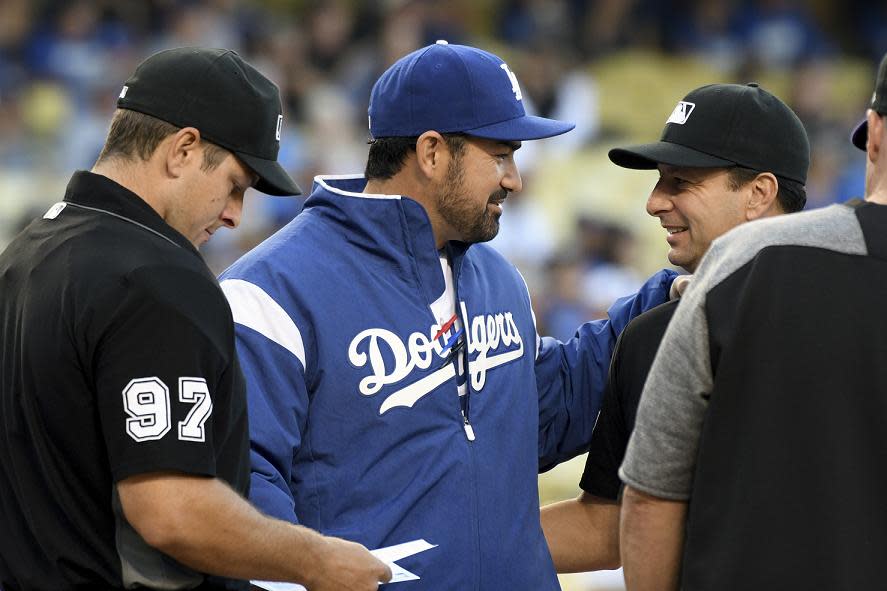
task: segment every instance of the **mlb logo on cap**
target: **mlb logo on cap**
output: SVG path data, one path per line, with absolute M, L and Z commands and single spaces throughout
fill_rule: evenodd
M 696 105 L 690 102 L 680 101 L 679 102 L 668 119 L 666 123 L 673 123 L 682 125 L 687 122 Z

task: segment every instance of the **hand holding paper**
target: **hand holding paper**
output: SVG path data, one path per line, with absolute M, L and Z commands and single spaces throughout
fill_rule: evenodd
M 395 561 L 417 554 L 436 547 L 423 539 L 419 539 L 396 545 L 372 550 L 371 553 L 389 566 L 392 572 L 392 578 L 390 583 L 394 583 L 412 580 L 420 580 L 419 576 L 397 565 Z M 252 585 L 271 591 L 306 591 L 304 587 L 298 584 L 263 581 L 251 581 Z

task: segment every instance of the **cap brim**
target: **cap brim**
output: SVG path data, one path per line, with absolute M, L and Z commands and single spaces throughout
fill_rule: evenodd
M 864 151 L 866 150 L 867 136 L 867 119 L 864 119 L 854 130 L 851 135 L 851 141 L 853 145 L 859 149 Z
M 302 194 L 302 190 L 277 161 L 264 159 L 251 155 L 235 152 L 238 157 L 260 177 L 254 188 L 263 193 L 276 196 L 289 196 Z
M 707 154 L 681 145 L 668 142 L 661 141 L 653 143 L 611 149 L 608 153 L 610 160 L 615 164 L 621 167 L 640 170 L 655 169 L 660 164 L 685 167 L 702 168 L 730 167 L 735 166 L 734 162 Z
M 465 134 L 482 138 L 507 141 L 521 141 L 547 138 L 563 134 L 575 128 L 575 124 L 567 122 L 534 116 L 525 115 L 517 118 L 473 129 L 464 130 Z

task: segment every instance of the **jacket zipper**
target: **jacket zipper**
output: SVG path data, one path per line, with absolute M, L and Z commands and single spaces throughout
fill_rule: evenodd
M 461 343 L 456 344 L 461 350 L 457 352 L 461 357 L 465 376 L 465 406 L 459 401 L 460 411 L 463 423 L 463 427 L 467 440 L 467 446 L 471 464 L 471 474 L 473 509 L 471 514 L 473 539 L 474 577 L 474 590 L 479 591 L 481 582 L 480 551 L 481 546 L 479 529 L 478 510 L 479 503 L 477 489 L 478 484 L 476 475 L 477 469 L 474 446 L 476 436 L 470 420 L 470 397 L 471 393 L 468 338 L 469 327 L 466 318 L 462 315 L 463 310 L 459 296 L 459 267 L 453 264 L 453 283 L 456 311 L 461 323 L 463 333 Z M 458 381 L 458 367 L 456 367 L 457 381 Z
M 462 315 L 462 309 L 461 302 L 459 298 L 458 278 L 454 267 L 453 274 L 454 290 L 456 313 L 459 318 L 462 328 L 462 334 L 461 341 L 455 345 L 459 350 L 454 352 L 460 355 L 463 363 L 463 367 L 465 374 L 465 385 L 466 391 L 464 408 L 460 399 L 459 403 L 461 416 L 463 424 L 463 429 L 469 442 L 475 441 L 476 437 L 473 427 L 470 422 L 470 397 L 468 344 L 468 326 L 465 319 Z M 459 377 L 458 367 L 456 367 L 457 381 Z M 458 360 L 454 359 L 454 363 Z
M 462 355 L 463 364 L 467 371 L 468 362 L 467 357 L 467 353 L 463 353 L 461 349 L 466 348 L 467 337 L 465 335 L 464 321 L 463 328 L 456 332 L 456 336 L 451 338 L 457 339 L 457 342 L 450 346 L 450 352 L 445 363 L 454 363 L 454 371 L 458 380 L 459 371 L 456 365 L 460 359 L 458 355 Z M 460 396 L 459 404 L 463 427 L 468 441 L 475 441 L 475 434 L 466 411 L 469 407 L 469 392 L 466 375 L 466 384 L 465 405 L 462 409 L 462 401 Z M 454 314 L 453 321 L 457 318 Z
M 463 410 L 462 414 L 464 430 L 469 441 L 475 441 L 475 434 L 472 426 L 468 419 Z

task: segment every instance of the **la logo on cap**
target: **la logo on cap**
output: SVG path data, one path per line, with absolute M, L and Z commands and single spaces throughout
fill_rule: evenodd
M 515 95 L 515 100 L 522 101 L 522 95 L 516 75 L 513 73 L 505 63 L 501 63 L 500 67 L 507 75 L 511 83 L 512 87 L 512 91 Z
M 688 120 L 696 105 L 693 103 L 683 101 L 679 101 L 677 105 L 669 117 L 666 123 L 673 123 L 683 125 Z

